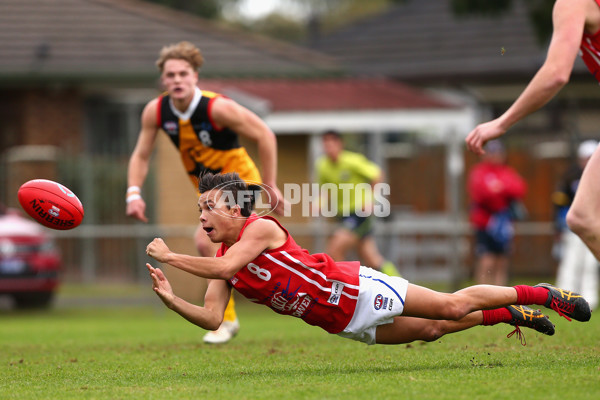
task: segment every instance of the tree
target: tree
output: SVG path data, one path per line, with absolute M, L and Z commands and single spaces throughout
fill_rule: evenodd
M 239 0 L 145 0 L 147 1 L 163 5 L 175 9 L 191 13 L 207 19 L 220 19 L 225 8 L 239 3 Z
M 271 14 L 253 21 L 247 21 L 237 20 L 237 24 L 245 29 L 279 39 L 295 42 L 310 42 L 322 32 L 330 31 L 351 23 L 356 20 L 381 11 L 390 5 L 391 0 L 281 0 L 281 7 Z M 287 11 L 292 9 L 297 11 L 293 16 Z
M 481 15 L 492 17 L 499 16 L 511 10 L 515 5 L 515 1 L 511 0 L 451 0 L 451 4 L 454 14 L 458 16 Z M 550 37 L 553 31 L 552 22 L 552 10 L 555 0 L 519 0 L 523 2 L 528 10 L 529 17 L 535 30 L 539 44 L 546 44 Z
M 306 34 L 306 27 L 299 21 L 288 16 L 275 12 L 253 22 L 246 26 L 247 29 L 260 34 L 281 40 L 292 42 L 299 42 L 303 40 Z

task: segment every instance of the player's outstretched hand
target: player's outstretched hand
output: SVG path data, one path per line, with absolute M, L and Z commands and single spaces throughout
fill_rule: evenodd
M 167 262 L 167 257 L 170 252 L 170 250 L 164 241 L 160 238 L 155 238 L 152 242 L 148 244 L 146 251 L 147 254 L 152 257 L 156 260 L 160 262 Z
M 131 217 L 143 222 L 148 222 L 148 219 L 145 214 L 146 205 L 144 200 L 141 198 L 133 200 L 127 203 L 126 212 L 127 217 Z
M 467 149 L 478 155 L 486 154 L 483 148 L 488 141 L 496 138 L 504 134 L 506 130 L 500 126 L 500 122 L 496 119 L 479 125 L 469 133 L 465 140 Z
M 145 264 L 149 272 L 153 282 L 153 289 L 155 292 L 167 307 L 171 308 L 175 297 L 172 289 L 170 284 L 165 276 L 162 271 L 158 268 L 154 268 L 148 263 Z

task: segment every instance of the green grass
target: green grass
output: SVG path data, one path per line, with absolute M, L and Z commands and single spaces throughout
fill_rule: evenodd
M 398 346 L 370 346 L 337 337 L 293 318 L 280 316 L 263 307 L 243 303 L 238 306 L 242 328 L 239 335 L 228 345 L 212 346 L 201 344 L 203 332 L 156 302 L 146 306 L 60 307 L 44 312 L 0 312 L 0 399 L 393 399 L 600 399 L 600 318 L 594 318 L 588 323 L 569 322 L 549 312 L 557 327 L 555 336 L 547 337 L 525 329 L 527 347 L 505 336 L 512 330 L 510 326 L 479 327 L 445 337 L 433 343 L 416 343 Z

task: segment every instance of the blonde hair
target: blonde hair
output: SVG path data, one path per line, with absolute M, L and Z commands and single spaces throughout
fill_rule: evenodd
M 184 41 L 166 46 L 161 49 L 159 56 L 155 64 L 162 73 L 165 62 L 170 59 L 179 59 L 187 61 L 192 66 L 194 70 L 198 70 L 202 66 L 204 61 L 200 49 L 199 49 L 191 43 L 186 41 Z

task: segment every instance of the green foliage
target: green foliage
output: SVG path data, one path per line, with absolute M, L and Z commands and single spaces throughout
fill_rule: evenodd
M 452 9 L 455 14 L 460 16 L 465 15 L 470 15 L 474 14 L 490 16 L 498 16 L 509 11 L 513 4 L 512 0 L 495 0 L 491 1 L 487 0 L 452 0 L 451 3 Z
M 263 307 L 241 301 L 238 310 L 242 324 L 241 332 L 229 345 L 211 346 L 200 343 L 203 332 L 164 307 L 158 300 L 142 307 L 82 308 L 76 298 L 72 307 L 55 309 L 47 313 L 0 313 L 3 320 L 0 333 L 0 396 L 4 399 L 214 399 L 365 399 L 386 399 L 402 397 L 408 399 L 506 399 L 511 398 L 575 400 L 597 398 L 600 393 L 600 382 L 598 378 L 600 346 L 597 339 L 600 319 L 596 318 L 587 323 L 570 322 L 551 314 L 558 330 L 555 336 L 547 337 L 524 328 L 528 346 L 504 336 L 513 329 L 509 326 L 479 327 L 442 338 L 434 343 L 416 343 L 398 346 L 370 346 L 337 337 L 293 318 L 280 316 Z
M 536 0 L 527 2 L 527 5 L 530 19 L 535 29 L 537 39 L 540 44 L 546 44 L 549 40 L 552 34 L 553 29 L 552 18 L 552 11 L 555 0 Z
M 229 4 L 235 3 L 239 0 L 145 0 L 147 1 L 163 5 L 178 10 L 187 12 L 209 19 L 217 19 L 221 17 L 223 9 Z
M 302 6 L 307 11 L 302 17 L 285 15 L 278 10 L 262 18 L 252 21 L 233 21 L 232 24 L 247 30 L 280 40 L 297 43 L 304 42 L 311 39 L 311 35 L 328 32 L 352 23 L 357 20 L 382 11 L 389 5 L 391 0 L 372 0 L 368 1 L 358 0 L 345 0 L 309 1 L 287 0 L 291 3 L 296 3 Z
M 304 25 L 298 21 L 287 16 L 277 13 L 272 13 L 246 25 L 246 29 L 250 30 L 254 32 L 280 40 L 291 42 L 299 42 L 305 37 L 306 29 Z
M 473 15 L 481 15 L 489 17 L 499 17 L 509 12 L 516 4 L 511 0 L 451 0 L 452 9 L 455 15 L 461 17 Z M 546 44 L 552 33 L 552 10 L 555 0 L 525 0 L 524 3 L 528 11 L 529 17 L 535 31 L 539 44 Z
M 382 12 L 391 5 L 402 4 L 417 0 L 372 0 L 368 1 L 358 0 L 287 0 L 288 2 L 302 5 L 306 11 L 306 18 L 296 18 L 282 15 L 277 11 L 258 20 L 246 22 L 236 21 L 231 23 L 245 29 L 281 40 L 296 42 L 305 41 L 311 33 L 307 31 L 309 26 L 324 33 L 340 28 L 373 14 Z M 450 0 L 451 11 L 459 18 L 466 18 L 470 16 L 482 16 L 490 18 L 498 18 L 508 13 L 521 1 L 527 9 L 539 43 L 543 45 L 547 43 L 552 33 L 552 21 L 551 17 L 554 0 Z M 167 0 L 151 0 L 155 1 L 169 1 Z

